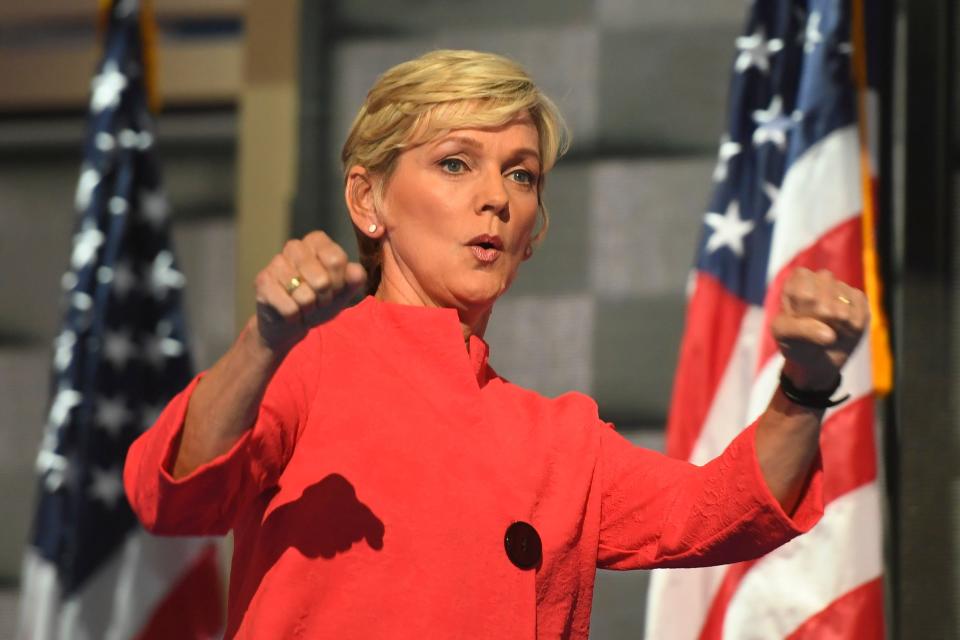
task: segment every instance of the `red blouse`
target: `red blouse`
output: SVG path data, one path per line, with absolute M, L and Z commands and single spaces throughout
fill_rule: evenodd
M 813 526 L 822 514 L 820 461 L 792 518 L 786 516 L 765 485 L 756 458 L 752 425 L 718 458 L 700 468 L 632 445 L 598 417 L 596 403 L 579 392 L 550 399 L 509 383 L 487 365 L 487 344 L 473 336 L 466 351 L 456 311 L 392 305 L 369 298 L 309 334 L 286 358 L 269 385 L 255 425 L 227 453 L 176 481 L 170 473 L 188 402 L 197 380 L 171 401 L 159 419 L 129 450 L 123 477 L 130 502 L 147 530 L 163 534 L 224 534 L 233 528 L 235 540 L 229 596 L 227 638 L 587 638 L 595 570 L 702 566 L 756 558 Z M 524 569 L 508 557 L 504 533 L 517 520 L 532 525 L 542 542 L 542 553 L 513 539 L 512 555 L 533 554 L 534 568 Z

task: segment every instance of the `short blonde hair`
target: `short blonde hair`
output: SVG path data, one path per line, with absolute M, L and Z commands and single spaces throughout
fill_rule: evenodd
M 548 172 L 568 148 L 570 137 L 569 131 L 557 107 L 536 85 L 520 65 L 509 59 L 496 54 L 466 50 L 435 50 L 389 69 L 374 83 L 354 120 L 341 153 L 345 182 L 352 167 L 359 165 L 379 178 L 374 194 L 376 203 L 380 202 L 399 155 L 404 150 L 427 142 L 455 128 L 500 126 L 524 114 L 530 117 L 538 132 L 542 174 Z M 355 227 L 361 262 L 368 272 L 368 292 L 374 292 L 379 285 L 382 260 L 380 242 L 369 237 Z M 535 243 L 543 239 L 549 225 L 549 216 L 542 202 L 543 178 L 538 181 L 538 196 L 541 225 L 534 237 Z

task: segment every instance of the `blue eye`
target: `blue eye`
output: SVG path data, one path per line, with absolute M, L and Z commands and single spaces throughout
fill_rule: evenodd
M 513 170 L 510 174 L 511 179 L 520 184 L 525 185 L 531 185 L 535 183 L 535 178 L 533 174 L 524 170 Z
M 440 166 L 450 173 L 462 173 L 466 168 L 466 164 L 461 160 L 457 158 L 447 158 L 440 161 Z

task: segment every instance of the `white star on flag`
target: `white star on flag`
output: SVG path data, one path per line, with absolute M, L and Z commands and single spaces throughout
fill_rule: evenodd
M 162 367 L 166 359 L 178 357 L 184 352 L 184 344 L 175 339 L 161 335 L 147 337 L 145 347 L 145 356 L 148 362 L 156 368 Z
M 81 333 L 89 328 L 93 318 L 93 298 L 87 293 L 80 291 L 75 291 L 70 297 L 71 307 L 79 312 L 74 321 L 76 326 Z
M 116 370 L 120 370 L 124 367 L 129 359 L 134 355 L 135 348 L 128 331 L 106 331 L 104 339 L 103 348 L 104 358 L 110 362 Z
M 739 257 L 743 257 L 744 251 L 743 241 L 745 236 L 751 232 L 754 227 L 754 222 L 747 220 L 742 220 L 739 216 L 739 203 L 735 200 L 731 200 L 724 214 L 713 212 L 706 213 L 704 220 L 707 225 L 712 228 L 713 232 L 708 239 L 706 249 L 709 254 L 725 246 L 729 247 L 731 251 Z
M 151 191 L 143 190 L 139 192 L 142 217 L 149 222 L 150 225 L 156 229 L 161 227 L 167 221 L 169 207 L 167 200 L 162 191 Z
M 173 268 L 174 259 L 172 253 L 167 250 L 163 250 L 158 253 L 153 262 L 150 274 L 150 286 L 156 296 L 160 298 L 165 297 L 170 288 L 177 289 L 184 287 L 185 282 L 185 278 L 182 273 Z
M 50 450 L 42 449 L 38 455 L 36 462 L 36 470 L 43 476 L 44 486 L 47 491 L 54 492 L 65 486 L 76 486 L 77 470 L 76 465 L 72 465 L 67 457 L 56 453 Z
M 65 291 L 69 292 L 78 285 L 78 279 L 76 274 L 71 271 L 66 271 L 61 279 L 61 288 Z
M 763 73 L 769 72 L 770 66 L 769 60 L 770 56 L 782 50 L 784 46 L 783 40 L 777 39 L 765 40 L 765 29 L 761 24 L 751 36 L 739 36 L 735 42 L 740 52 L 735 61 L 735 69 L 736 73 L 742 73 L 752 67 L 756 67 Z
M 95 145 L 97 149 L 103 152 L 109 152 L 115 148 L 115 141 L 114 136 L 107 132 L 101 131 L 96 134 L 95 139 Z
M 127 200 L 119 196 L 112 196 L 108 203 L 108 209 L 112 215 L 123 215 L 128 211 L 129 207 Z
M 84 227 L 78 232 L 73 241 L 73 249 L 71 257 L 71 265 L 74 270 L 79 270 L 86 266 L 96 255 L 97 251 L 105 240 L 104 234 L 91 223 L 84 223 Z
M 118 468 L 113 468 L 104 470 L 92 465 L 91 470 L 92 478 L 89 490 L 90 495 L 94 498 L 101 501 L 104 505 L 110 508 L 115 507 L 117 502 L 124 492 L 120 474 Z
M 766 196 L 770 200 L 771 204 L 765 216 L 765 220 L 772 223 L 776 220 L 777 210 L 776 212 L 777 199 L 779 195 L 779 188 L 775 185 L 769 182 L 764 182 L 762 188 Z
M 753 143 L 757 146 L 770 142 L 774 143 L 781 151 L 785 150 L 787 142 L 787 133 L 794 124 L 793 119 L 783 114 L 783 104 L 781 96 L 777 95 L 773 97 L 769 106 L 766 110 L 757 110 L 753 112 L 752 117 L 758 126 L 753 135 Z
M 120 72 L 115 62 L 111 60 L 104 64 L 100 74 L 94 77 L 91 83 L 92 94 L 91 99 L 91 111 L 95 114 L 109 108 L 114 108 L 119 105 L 122 92 L 128 84 L 126 76 Z
M 718 157 L 713 174 L 713 181 L 720 182 L 727 178 L 729 161 L 742 151 L 742 147 L 739 143 L 731 141 L 729 134 L 724 134 L 721 138 L 718 153 Z
M 820 29 L 820 22 L 822 17 L 819 11 L 813 11 L 809 16 L 803 38 L 804 46 L 804 52 L 808 54 L 812 53 L 819 44 L 823 43 L 823 35 Z
M 57 428 L 61 427 L 66 421 L 71 411 L 82 402 L 82 394 L 74 389 L 68 388 L 60 388 L 51 404 L 48 421 L 50 425 Z
M 122 428 L 131 418 L 132 414 L 127 408 L 122 399 L 109 399 L 101 396 L 97 405 L 96 416 L 96 424 L 113 436 L 118 436 Z
M 128 261 L 124 260 L 117 263 L 116 267 L 113 271 L 112 276 L 112 291 L 118 299 L 123 299 L 136 284 L 137 279 Z
M 64 330 L 54 341 L 54 368 L 60 372 L 65 371 L 69 366 L 73 358 L 74 349 L 77 339 L 76 333 L 70 330 Z
M 78 212 L 82 212 L 89 206 L 93 192 L 101 179 L 100 173 L 94 168 L 88 165 L 84 165 L 81 169 L 80 178 L 79 178 L 75 195 L 75 207 Z

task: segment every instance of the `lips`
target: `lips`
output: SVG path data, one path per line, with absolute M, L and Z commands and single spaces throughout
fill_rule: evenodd
M 485 249 L 495 249 L 498 251 L 502 251 L 503 245 L 501 238 L 497 235 L 483 234 L 474 238 L 467 243 L 470 246 L 476 246 Z
M 485 264 L 490 264 L 497 260 L 501 253 L 503 248 L 503 244 L 501 238 L 495 235 L 483 234 L 472 239 L 467 244 L 478 261 Z

